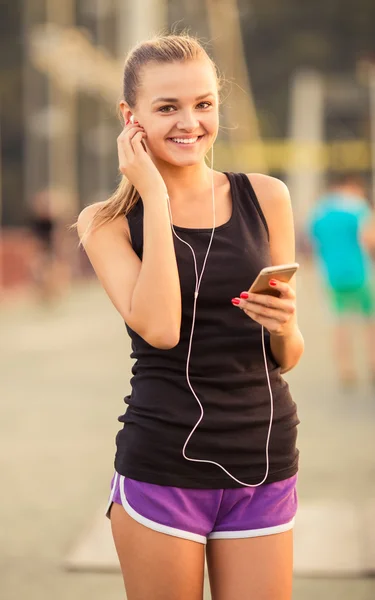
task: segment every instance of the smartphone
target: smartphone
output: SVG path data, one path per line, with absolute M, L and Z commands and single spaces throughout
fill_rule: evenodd
M 266 267 L 261 270 L 248 291 L 251 293 L 257 293 L 275 296 L 279 296 L 279 292 L 269 286 L 269 280 L 274 279 L 284 282 L 288 282 L 299 268 L 299 263 L 291 263 L 276 266 Z

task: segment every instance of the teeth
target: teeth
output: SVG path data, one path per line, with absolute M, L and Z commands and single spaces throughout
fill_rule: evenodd
M 171 138 L 173 142 L 185 144 L 190 144 L 195 143 L 198 139 L 198 137 L 194 138 L 185 139 L 175 138 Z

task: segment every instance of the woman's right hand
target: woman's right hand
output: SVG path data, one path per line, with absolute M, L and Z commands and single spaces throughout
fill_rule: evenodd
M 142 197 L 149 194 L 162 193 L 167 194 L 167 189 L 164 181 L 160 173 L 143 145 L 142 140 L 147 136 L 142 126 L 136 122 L 133 124 L 126 124 L 123 130 L 117 139 L 118 148 L 119 166 L 120 171 L 134 186 Z

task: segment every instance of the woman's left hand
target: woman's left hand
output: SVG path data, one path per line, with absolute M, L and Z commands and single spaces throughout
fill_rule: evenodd
M 296 298 L 294 290 L 289 284 L 281 282 L 277 280 L 270 280 L 270 287 L 280 292 L 280 298 L 265 294 L 242 292 L 239 297 L 232 299 L 232 304 L 243 310 L 252 319 L 262 325 L 268 330 L 270 334 L 277 336 L 287 336 L 292 332 L 295 326 L 295 321 L 294 317 L 296 310 Z

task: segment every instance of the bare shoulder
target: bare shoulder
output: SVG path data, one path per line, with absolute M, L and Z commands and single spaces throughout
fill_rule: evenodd
M 77 228 L 79 236 L 82 237 L 88 227 L 94 218 L 96 214 L 105 203 L 106 202 L 99 202 L 86 206 L 80 213 L 77 220 Z
M 295 261 L 295 239 L 293 215 L 290 196 L 288 188 L 282 181 L 277 178 L 262 174 L 251 173 L 247 175 L 252 186 L 255 192 L 269 229 L 270 245 L 272 264 L 283 264 Z
M 273 226 L 278 227 L 280 223 L 286 220 L 292 220 L 292 209 L 290 196 L 288 188 L 286 184 L 278 178 L 263 174 L 255 173 L 246 174 L 254 190 L 270 230 Z
M 278 203 L 290 204 L 290 196 L 288 188 L 286 184 L 278 178 L 263 174 L 257 173 L 248 173 L 247 176 L 254 189 L 254 190 L 263 209 L 264 206 L 267 210 L 267 205 Z
M 104 201 L 102 202 L 97 202 L 85 207 L 80 213 L 77 220 L 77 229 L 79 237 L 82 238 L 82 237 L 93 220 L 98 211 L 105 206 L 106 202 Z M 112 232 L 117 231 L 121 231 L 129 237 L 130 233 L 127 218 L 124 216 L 119 216 L 111 222 L 105 225 L 104 228 Z

